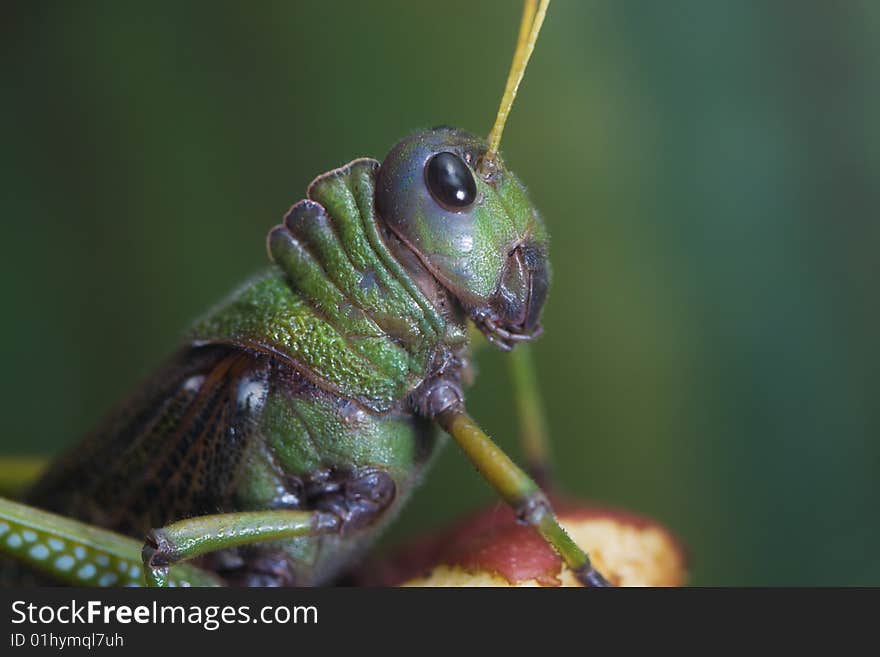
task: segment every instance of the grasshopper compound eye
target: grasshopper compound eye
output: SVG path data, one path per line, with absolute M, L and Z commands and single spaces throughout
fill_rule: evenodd
M 472 173 L 467 165 L 459 156 L 449 152 L 441 152 L 432 157 L 425 167 L 425 180 L 429 191 L 437 203 L 450 210 L 454 211 L 463 209 L 473 204 L 477 194 L 476 183 Z

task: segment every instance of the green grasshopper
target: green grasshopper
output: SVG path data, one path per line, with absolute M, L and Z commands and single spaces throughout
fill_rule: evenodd
M 466 411 L 463 387 L 469 380 L 469 321 L 492 343 L 505 350 L 536 337 L 550 278 L 546 227 L 519 180 L 498 155 L 502 131 L 550 2 L 526 0 L 516 51 L 496 121 L 487 140 L 447 126 L 419 132 L 396 144 L 382 163 L 365 157 L 317 177 L 266 240 L 272 268 L 244 285 L 192 327 L 182 348 L 81 444 L 50 466 L 18 503 L 0 498 L 0 550 L 25 567 L 64 582 L 82 585 L 319 585 L 333 580 L 362 553 L 399 511 L 447 434 L 451 435 L 483 476 L 516 511 L 521 521 L 535 527 L 585 585 L 608 585 L 561 527 L 540 487 L 485 434 Z M 528 355 L 519 348 L 515 360 L 520 400 L 525 419 L 539 417 L 535 390 L 530 386 Z M 538 429 L 525 446 L 528 459 L 539 465 L 544 451 Z

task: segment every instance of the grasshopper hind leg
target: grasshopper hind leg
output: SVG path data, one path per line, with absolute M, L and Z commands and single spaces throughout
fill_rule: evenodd
M 145 579 L 140 559 L 141 543 L 135 539 L 14 501 L 0 498 L 0 553 L 21 568 L 5 566 L 3 576 L 15 584 L 51 582 L 82 586 L 143 586 Z M 168 584 L 179 586 L 215 586 L 223 583 L 217 577 L 198 568 L 185 564 L 170 573 Z M 26 570 L 40 574 L 35 578 L 25 574 Z

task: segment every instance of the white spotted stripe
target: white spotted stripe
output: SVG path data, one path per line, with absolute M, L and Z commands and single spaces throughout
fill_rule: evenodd
M 32 546 L 29 550 L 29 555 L 33 558 L 40 561 L 44 560 L 48 557 L 50 553 L 49 548 L 45 545 L 39 543 Z
M 82 566 L 77 572 L 77 577 L 83 580 L 88 580 L 95 576 L 97 572 L 95 566 L 89 563 Z
M 111 586 L 118 581 L 118 576 L 114 573 L 109 572 L 105 573 L 99 578 L 98 583 L 99 586 Z
M 65 572 L 70 570 L 74 567 L 75 563 L 75 559 L 70 555 L 62 555 L 57 558 L 54 563 L 55 568 L 61 571 Z

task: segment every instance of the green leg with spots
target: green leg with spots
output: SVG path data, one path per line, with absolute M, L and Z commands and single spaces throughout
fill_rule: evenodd
M 261 542 L 328 533 L 338 533 L 341 529 L 341 519 L 334 514 L 322 512 L 277 510 L 273 511 L 245 512 L 201 516 L 180 521 L 149 533 L 143 551 L 143 560 L 148 586 L 168 586 L 168 569 L 183 561 L 216 551 Z
M 141 560 L 142 543 L 132 538 L 6 499 L 0 497 L 0 553 L 64 583 L 81 586 L 141 586 L 145 584 L 144 571 Z M 223 584 L 222 580 L 212 574 L 187 564 L 183 564 L 172 569 L 166 580 L 168 586 L 218 586 Z

